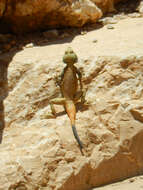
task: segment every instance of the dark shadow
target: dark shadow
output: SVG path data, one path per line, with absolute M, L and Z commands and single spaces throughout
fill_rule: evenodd
M 3 131 L 5 127 L 4 111 L 4 99 L 7 97 L 8 93 L 8 89 L 7 74 L 7 69 L 9 64 L 10 63 L 4 60 L 0 59 L 0 143 L 2 143 L 3 133 Z
M 126 14 L 135 13 L 133 12 L 138 12 L 137 8 L 139 5 L 141 1 L 142 0 L 124 0 L 126 1 L 119 2 L 116 6 L 116 8 L 118 12 L 118 14 L 123 13 L 126 15 Z

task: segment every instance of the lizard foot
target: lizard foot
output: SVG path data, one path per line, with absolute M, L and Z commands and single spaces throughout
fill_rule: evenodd
M 54 115 L 51 113 L 46 113 L 48 114 L 44 114 L 39 117 L 42 119 L 52 119 L 56 118 L 56 115 Z

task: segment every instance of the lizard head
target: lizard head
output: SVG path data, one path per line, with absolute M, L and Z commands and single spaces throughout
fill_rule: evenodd
M 67 64 L 71 64 L 72 65 L 78 61 L 78 58 L 74 51 L 73 51 L 71 47 L 70 48 L 69 46 L 65 52 L 64 56 L 63 57 L 63 62 Z

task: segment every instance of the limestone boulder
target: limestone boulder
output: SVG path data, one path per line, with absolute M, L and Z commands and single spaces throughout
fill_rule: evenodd
M 59 56 L 53 64 L 50 60 L 43 59 L 38 60 L 35 55 L 30 59 L 26 56 L 23 62 L 19 61 L 22 53 L 19 53 L 9 64 L 7 70 L 1 68 L 2 73 L 5 73 L 3 81 L 8 81 L 3 84 L 3 88 L 7 93 L 7 97 L 3 102 L 5 127 L 3 135 L 3 140 L 0 149 L 1 170 L 0 177 L 0 189 L 11 190 L 19 189 L 28 190 L 42 189 L 43 190 L 87 190 L 93 187 L 117 181 L 143 172 L 143 151 L 142 147 L 143 141 L 143 107 L 142 103 L 143 99 L 143 56 L 117 57 L 94 57 L 89 60 L 79 60 L 79 65 L 85 74 L 83 80 L 84 85 L 87 89 L 86 99 L 89 105 L 85 105 L 77 104 L 77 110 L 76 126 L 80 137 L 84 145 L 84 156 L 81 155 L 77 144 L 73 136 L 68 117 L 61 106 L 55 106 L 59 117 L 52 119 L 46 118 L 46 114 L 51 111 L 48 103 L 50 99 L 60 95 L 58 86 L 57 88 L 54 81 L 55 75 L 59 74 L 63 68 L 63 64 L 59 64 Z
M 52 28 L 64 26 L 77 26 L 79 27 L 88 22 L 92 22 L 96 20 L 102 16 L 102 13 L 100 9 L 93 3 L 89 0 L 79 1 L 68 1 L 52 0 L 54 1 L 46 0 L 31 1 L 25 0 L 27 1 L 8 1 L 8 6 L 7 11 L 4 18 L 5 22 L 10 24 L 11 28 L 13 31 L 18 33 L 20 32 L 24 32 L 39 29 L 44 29 L 48 27 Z
M 74 0 L 63 0 L 65 1 L 57 0 L 40 0 L 32 1 L 24 0 L 26 1 L 20 0 L 21 1 L 11 0 L 7 1 L 2 0 L 0 3 L 0 16 L 3 15 L 2 20 L 1 31 L 4 27 L 9 29 L 7 30 L 11 30 L 16 33 L 22 33 L 40 29 L 42 30 L 48 28 L 55 28 L 68 26 L 69 27 L 80 27 L 87 23 L 95 23 L 102 16 L 104 12 L 110 12 L 115 10 L 114 5 L 116 1 L 112 0 L 86 0 L 82 1 Z

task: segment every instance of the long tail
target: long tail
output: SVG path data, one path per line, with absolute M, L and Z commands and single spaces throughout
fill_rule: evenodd
M 72 126 L 72 130 L 75 138 L 78 143 L 78 144 L 80 148 L 81 153 L 83 154 L 82 150 L 83 148 L 83 144 L 80 139 L 77 132 L 76 128 L 73 124 Z
M 75 125 L 76 110 L 76 109 L 75 105 L 73 101 L 68 101 L 68 103 L 67 101 L 65 105 L 66 111 L 70 119 L 73 133 L 76 140 L 80 148 L 81 153 L 83 154 L 82 150 L 83 148 L 83 144 L 80 139 L 77 132 Z

